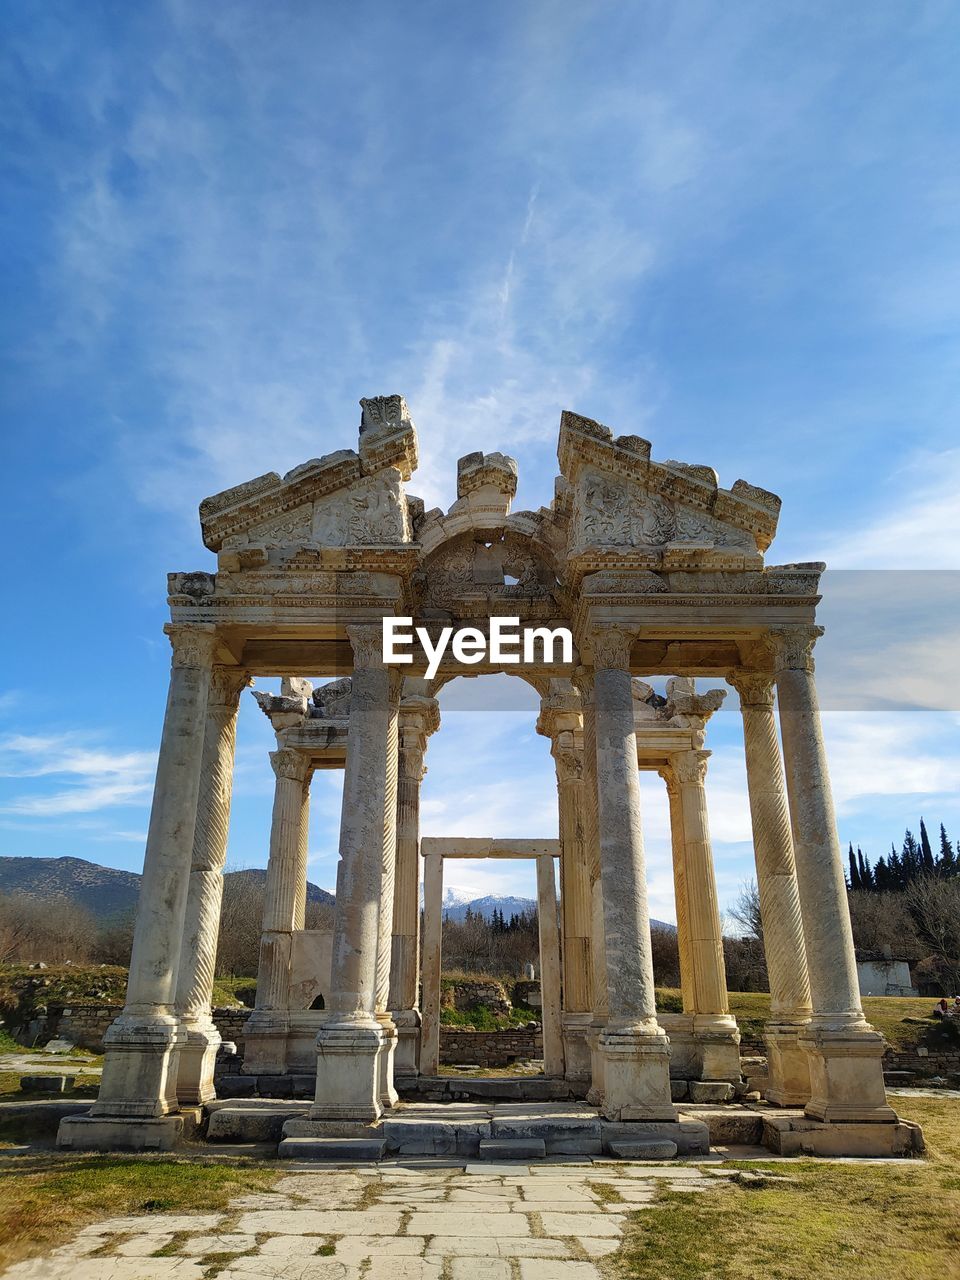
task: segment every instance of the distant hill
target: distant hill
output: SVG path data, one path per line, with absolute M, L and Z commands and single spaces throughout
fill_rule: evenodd
M 456 890 L 448 889 L 445 894 L 443 913 L 444 918 L 460 923 L 464 920 L 468 909 L 475 915 L 481 915 L 487 922 L 491 919 L 495 910 L 500 910 L 508 923 L 511 916 L 535 912 L 538 904 L 535 900 L 522 897 L 492 895 L 466 900 Z M 650 920 L 652 926 L 674 931 L 675 925 L 655 919 Z
M 97 919 L 105 921 L 131 912 L 136 906 L 141 877 L 136 873 L 106 867 L 78 858 L 0 857 L 0 895 L 21 895 L 49 903 L 70 902 L 83 906 Z M 308 881 L 307 895 L 309 902 L 334 903 L 333 895 Z M 227 872 L 227 878 L 238 877 L 254 880 L 265 880 L 266 874 L 264 868 Z

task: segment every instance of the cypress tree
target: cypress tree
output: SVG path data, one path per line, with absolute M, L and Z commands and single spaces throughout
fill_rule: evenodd
M 928 835 L 922 815 L 920 821 L 920 845 L 922 869 L 925 873 L 932 873 L 935 869 L 935 862 Z
M 901 854 L 901 860 L 905 885 L 914 880 L 921 871 L 923 866 L 921 849 L 911 830 L 906 829 Z
M 890 888 L 897 890 L 905 887 L 904 875 L 901 860 L 896 850 L 895 846 L 891 842 L 891 851 L 888 860 L 888 867 L 890 878 Z
M 890 887 L 890 874 L 884 857 L 881 854 L 873 870 L 874 881 L 876 889 L 881 892 L 888 890 Z
M 857 853 L 858 869 L 861 887 L 867 890 L 871 890 L 875 887 L 872 873 L 869 861 L 865 859 L 858 845 Z
M 957 874 L 957 861 L 954 846 L 948 838 L 943 822 L 940 826 L 940 854 L 938 864 L 938 869 L 943 876 L 951 876 Z
M 858 891 L 861 887 L 860 873 L 853 849 L 852 842 L 850 842 L 848 855 L 849 861 L 849 889 Z

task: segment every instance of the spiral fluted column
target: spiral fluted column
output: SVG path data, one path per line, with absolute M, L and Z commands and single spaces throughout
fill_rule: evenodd
M 603 1112 L 609 1119 L 674 1119 L 668 1068 L 669 1044 L 657 1021 L 642 827 L 632 684 L 629 663 L 632 634 L 614 626 L 593 633 L 598 813 L 609 1020 L 599 1039 L 603 1064 Z
M 800 1047 L 797 1039 L 811 1017 L 810 987 L 792 836 L 774 710 L 773 674 L 738 671 L 727 678 L 739 694 L 743 724 L 746 767 L 764 947 L 771 997 L 771 1013 L 765 1032 L 768 1061 L 767 1100 L 782 1106 L 805 1105 L 810 1097 L 810 1078 L 808 1057 Z
M 207 705 L 216 643 L 215 629 L 208 625 L 169 624 L 164 628 L 173 648 L 171 674 L 148 833 L 124 1009 L 105 1034 L 106 1054 L 98 1098 L 92 1107 L 85 1137 L 79 1117 L 63 1123 L 57 1140 L 64 1145 L 97 1145 L 97 1122 L 114 1117 L 154 1121 L 177 1110 L 176 1071 L 180 1032 L 174 1009 L 196 821 Z M 115 1134 L 114 1145 L 135 1146 L 144 1144 L 133 1125 Z
M 813 647 L 820 629 L 796 627 L 776 632 L 776 679 L 784 761 L 810 985 L 812 1016 L 798 1040 L 809 1056 L 811 1096 L 805 1110 L 809 1118 L 839 1122 L 894 1122 L 897 1116 L 887 1104 L 881 1064 L 885 1041 L 864 1019 L 860 999 L 841 848 L 838 837 L 814 677 Z
M 385 1034 L 376 1014 L 387 815 L 388 781 L 396 751 L 396 711 L 402 677 L 383 664 L 380 624 L 349 625 L 346 629 L 353 650 L 354 664 L 340 834 L 340 860 L 338 865 L 331 979 L 330 1015 L 318 1032 L 316 1097 L 310 1115 L 315 1119 L 376 1120 L 382 1112 L 379 1061 Z
M 386 772 L 382 845 L 382 874 L 379 909 L 375 1012 L 383 1032 L 383 1040 L 379 1054 L 380 1100 L 384 1107 L 393 1107 L 399 1099 L 393 1083 L 394 1061 L 397 1037 L 397 1029 L 389 1010 L 389 1003 L 397 848 L 398 738 L 398 698 L 402 679 L 391 672 L 395 693 L 390 699 L 387 731 Z
M 177 1080 L 177 1097 L 182 1104 L 202 1104 L 215 1098 L 213 1072 L 221 1037 L 210 1015 L 215 969 L 231 802 L 239 695 L 249 682 L 247 671 L 233 667 L 213 667 L 207 709 L 197 813 L 176 996 L 176 1009 L 185 1043 L 180 1047 Z

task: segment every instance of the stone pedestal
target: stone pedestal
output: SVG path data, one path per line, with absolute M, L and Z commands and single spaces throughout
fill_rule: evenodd
M 257 1075 L 284 1074 L 288 1069 L 287 1038 L 288 1034 L 293 934 L 304 927 L 310 777 L 313 770 L 305 753 L 291 749 L 280 749 L 269 756 L 276 776 L 275 793 L 263 911 L 263 921 L 257 985 L 256 1007 L 245 1027 L 244 1073 Z
M 174 1008 L 199 794 L 205 723 L 216 637 L 212 626 L 169 625 L 165 628 L 173 647 L 172 668 L 149 827 L 124 1010 L 107 1031 L 104 1041 L 106 1054 L 98 1097 L 88 1117 L 73 1117 L 62 1122 L 57 1143 L 72 1147 L 125 1147 L 142 1150 L 145 1138 L 136 1128 L 139 1120 L 155 1122 L 177 1111 L 177 1057 L 182 1038 Z M 151 1135 L 179 1128 L 176 1120 L 166 1125 L 150 1123 Z
M 767 1100 L 779 1106 L 804 1106 L 810 1099 L 810 1062 L 798 1039 L 811 1017 L 810 987 L 793 845 L 774 710 L 773 675 L 746 671 L 728 677 L 740 696 L 758 888 L 771 999 L 770 1019 L 764 1033 L 768 1062 Z
M 609 1119 L 674 1120 L 669 1077 L 669 1046 L 666 1035 L 657 1023 L 640 810 L 640 797 L 629 656 L 631 635 L 614 627 L 593 635 L 598 815 L 606 970 L 608 1020 L 597 1044 L 603 1063 L 603 1114 Z
M 886 1102 L 881 1063 L 884 1039 L 863 1019 L 841 851 L 836 825 L 814 679 L 812 649 L 819 630 L 797 628 L 779 633 L 777 649 L 777 686 L 784 760 L 813 1013 L 797 1040 L 809 1058 L 811 1095 L 805 1109 L 806 1116 L 820 1121 L 896 1123 L 896 1115 Z
M 376 1014 L 385 848 L 389 758 L 396 753 L 396 719 L 401 677 L 383 666 L 380 625 L 348 626 L 347 631 L 355 654 L 340 836 L 340 858 L 337 881 L 331 985 L 330 1017 L 318 1033 L 316 1098 L 310 1114 L 312 1119 L 376 1120 L 381 1114 L 383 1087 L 380 1058 L 385 1035 Z

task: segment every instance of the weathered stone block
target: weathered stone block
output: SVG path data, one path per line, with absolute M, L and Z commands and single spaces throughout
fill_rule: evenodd
M 689 1096 L 691 1101 L 695 1103 L 711 1103 L 731 1101 L 735 1094 L 734 1086 L 730 1083 L 719 1081 L 699 1081 L 691 1080 L 689 1084 Z

